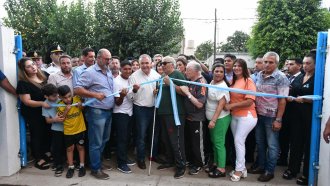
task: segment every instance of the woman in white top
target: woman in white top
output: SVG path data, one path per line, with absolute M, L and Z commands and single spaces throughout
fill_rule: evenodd
M 230 100 L 229 92 L 228 91 L 213 89 L 215 88 L 208 88 L 208 94 L 206 106 L 206 117 L 209 122 L 208 127 L 210 131 L 211 140 L 213 145 L 214 157 L 214 163 L 213 167 L 209 170 L 209 177 L 215 178 L 222 177 L 226 176 L 225 164 L 226 166 L 226 154 L 225 143 L 226 133 L 228 129 L 231 119 L 230 112 L 223 110 L 224 107 Z M 213 79 L 210 84 L 213 85 L 228 88 L 228 83 L 225 77 L 225 69 L 223 65 L 219 63 L 212 66 Z

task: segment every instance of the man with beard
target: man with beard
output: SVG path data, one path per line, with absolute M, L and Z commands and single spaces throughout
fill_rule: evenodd
M 63 85 L 66 85 L 70 87 L 72 93 L 73 93 L 72 78 L 72 72 L 71 57 L 68 55 L 62 55 L 59 59 L 60 68 L 61 70 L 59 72 L 51 74 L 50 75 L 48 79 L 48 83 L 54 84 L 57 87 L 59 87 Z

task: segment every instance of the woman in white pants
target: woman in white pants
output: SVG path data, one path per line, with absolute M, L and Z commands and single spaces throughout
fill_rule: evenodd
M 251 95 L 230 92 L 230 102 L 225 107 L 226 110 L 230 110 L 232 115 L 231 128 L 234 138 L 235 147 L 236 153 L 236 161 L 235 170 L 231 172 L 230 176 L 232 181 L 239 181 L 241 177 L 247 177 L 247 171 L 245 165 L 245 141 L 248 135 L 256 125 L 257 121 L 257 116 L 255 108 L 255 96 Z M 253 81 L 249 76 L 246 62 L 242 59 L 236 59 L 233 69 L 234 73 L 231 88 L 241 89 L 249 91 L 256 91 L 256 87 Z

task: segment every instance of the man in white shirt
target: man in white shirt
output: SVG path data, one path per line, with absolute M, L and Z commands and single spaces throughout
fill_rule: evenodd
M 146 169 L 145 160 L 145 141 L 147 130 L 149 126 L 153 121 L 153 116 L 155 101 L 154 91 L 156 88 L 156 82 L 140 86 L 140 84 L 149 81 L 155 80 L 160 78 L 160 75 L 156 71 L 152 69 L 152 61 L 150 55 L 144 54 L 139 57 L 140 69 L 133 73 L 129 79 L 129 84 L 133 86 L 133 109 L 136 127 L 136 137 L 137 159 L 138 167 L 141 169 Z
M 50 50 L 50 57 L 52 61 L 48 66 L 46 69 L 46 71 L 48 74 L 52 74 L 60 71 L 61 70 L 59 62 L 59 58 L 62 54 L 63 56 L 63 51 L 60 46 L 61 45 L 56 45 L 58 46 L 53 46 Z
M 115 105 L 113 111 L 113 120 L 112 120 L 115 130 L 116 134 L 117 152 L 117 158 L 118 170 L 124 173 L 131 173 L 131 169 L 128 166 L 128 161 L 127 152 L 128 142 L 130 141 L 129 136 L 129 125 L 131 121 L 132 117 L 133 111 L 132 91 L 128 90 L 129 83 L 128 79 L 132 72 L 132 68 L 131 63 L 125 61 L 121 63 L 121 74 L 114 79 L 114 92 L 121 91 L 120 94 L 115 95 Z
M 63 55 L 59 58 L 60 66 L 60 71 L 57 72 L 50 75 L 48 79 L 48 83 L 55 85 L 57 88 L 63 85 L 65 85 L 69 86 L 70 89 L 73 94 L 72 76 L 72 72 L 71 57 L 67 55 Z

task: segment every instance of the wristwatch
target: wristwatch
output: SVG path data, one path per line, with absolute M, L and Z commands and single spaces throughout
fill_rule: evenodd
M 278 121 L 276 122 L 282 123 L 282 119 L 280 118 L 276 118 L 275 121 Z

